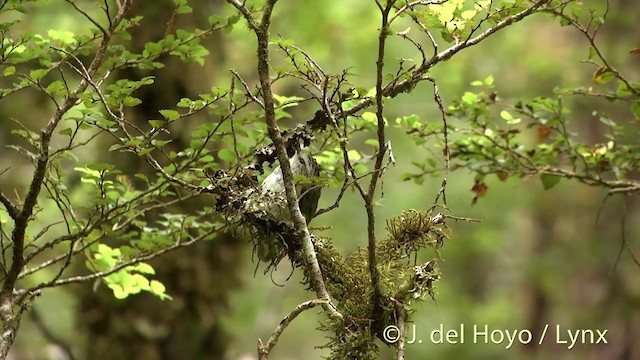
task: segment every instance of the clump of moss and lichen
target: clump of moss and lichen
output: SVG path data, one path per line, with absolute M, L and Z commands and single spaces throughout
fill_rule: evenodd
M 442 216 L 431 217 L 429 213 L 410 210 L 388 220 L 387 225 L 388 238 L 377 242 L 376 250 L 376 266 L 381 297 L 374 297 L 369 266 L 369 255 L 367 249 L 360 249 L 353 254 L 345 258 L 335 249 L 329 239 L 311 236 L 326 287 L 344 319 L 326 318 L 320 328 L 331 334 L 326 345 L 331 351 L 330 359 L 356 359 L 360 360 L 379 359 L 378 355 L 382 329 L 389 325 L 395 325 L 399 303 L 408 322 L 412 313 L 412 304 L 428 295 L 434 298 L 434 285 L 440 276 L 437 266 L 438 250 L 447 238 L 446 229 Z M 246 184 L 230 180 L 218 182 L 224 189 L 211 188 L 207 191 L 219 194 L 216 204 L 217 210 L 227 214 L 229 222 L 237 224 L 235 229 L 243 234 L 245 238 L 254 243 L 254 252 L 260 261 L 268 264 L 266 271 L 273 268 L 287 256 L 293 265 L 303 271 L 303 283 L 310 289 L 310 274 L 298 235 L 290 222 L 273 219 L 261 205 L 260 194 L 250 188 Z M 425 248 L 431 248 L 437 253 L 435 258 L 421 264 L 417 264 L 417 252 Z
M 436 258 L 421 264 L 416 264 L 415 252 L 427 247 L 437 250 L 447 237 L 442 219 L 437 217 L 433 218 L 426 213 L 415 211 L 407 211 L 398 216 L 387 221 L 388 238 L 379 242 L 376 251 L 378 261 L 377 266 L 382 297 L 380 306 L 377 313 L 373 303 L 373 294 L 368 259 L 368 251 L 361 248 L 338 265 L 332 260 L 337 258 L 319 255 L 318 259 L 327 281 L 327 286 L 344 318 L 343 322 L 329 320 L 321 328 L 325 330 L 331 330 L 334 334 L 326 346 L 331 349 L 331 359 L 378 359 L 378 339 L 383 340 L 380 333 L 387 325 L 394 325 L 398 317 L 396 304 L 402 304 L 405 314 L 411 315 L 413 302 L 421 300 L 428 295 L 434 299 L 434 284 L 440 277 Z M 337 277 L 334 271 L 340 272 Z
M 374 360 L 379 359 L 379 350 L 370 319 L 356 318 L 352 316 L 345 316 L 344 321 L 340 322 L 333 320 L 333 323 L 323 325 L 321 329 L 330 331 L 334 334 L 325 346 L 331 350 L 330 356 L 326 359 L 341 359 Z
M 388 238 L 379 242 L 376 250 L 378 263 L 377 268 L 379 275 L 382 296 L 379 312 L 375 313 L 367 249 L 360 249 L 345 259 L 332 245 L 330 239 L 312 236 L 318 262 L 322 271 L 327 288 L 344 319 L 326 319 L 320 328 L 332 334 L 325 346 L 331 350 L 330 359 L 378 359 L 380 332 L 385 326 L 395 324 L 398 315 L 396 304 L 402 303 L 406 314 L 411 314 L 412 303 L 422 299 L 428 295 L 434 298 L 434 283 L 440 277 L 436 259 L 430 260 L 422 264 L 415 264 L 415 252 L 428 247 L 436 250 L 441 247 L 446 237 L 444 226 L 441 221 L 435 221 L 425 213 L 414 211 L 408 211 L 387 221 Z M 262 242 L 268 236 L 274 247 L 268 261 L 280 261 L 286 254 L 294 265 L 304 272 L 303 282 L 310 289 L 308 270 L 295 233 L 288 224 L 270 222 L 256 214 L 248 216 Z
M 403 211 L 401 215 L 387 220 L 387 230 L 389 234 L 389 238 L 385 241 L 381 242 L 379 246 L 379 253 L 387 259 L 391 259 L 417 252 L 421 249 L 426 247 L 430 247 L 437 251 L 443 244 L 447 236 L 440 221 L 436 221 L 427 213 L 414 210 Z

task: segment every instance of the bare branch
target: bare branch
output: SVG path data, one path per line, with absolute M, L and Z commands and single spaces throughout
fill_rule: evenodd
M 378 37 L 378 53 L 376 63 L 376 92 L 375 99 L 377 123 L 377 131 L 378 149 L 375 158 L 375 163 L 367 194 L 363 197 L 367 218 L 367 233 L 368 269 L 370 277 L 372 290 L 371 297 L 371 303 L 373 307 L 372 313 L 372 317 L 374 321 L 374 328 L 377 333 L 381 325 L 379 320 L 383 312 L 382 305 L 382 293 L 376 253 L 375 218 L 374 205 L 374 198 L 378 180 L 382 175 L 381 170 L 386 150 L 384 110 L 383 96 L 384 58 L 386 47 L 386 40 L 389 34 L 389 14 L 393 5 L 394 1 L 388 1 L 384 8 L 378 3 L 381 13 L 381 24 Z
M 240 81 L 244 88 L 247 96 L 259 105 L 260 105 L 264 110 L 265 106 L 263 103 L 257 96 L 252 93 L 248 85 L 244 79 L 234 70 L 230 70 L 230 71 L 233 75 L 235 77 Z
M 89 15 L 89 14 L 77 5 L 75 1 L 71 0 L 65 0 L 74 7 L 76 11 L 80 13 L 92 23 L 106 36 L 108 34 L 106 29 Z
M 622 255 L 623 251 L 626 249 L 634 262 L 636 266 L 640 268 L 640 260 L 636 257 L 627 240 L 626 232 L 627 210 L 627 198 L 625 198 L 622 205 L 623 207 L 622 215 L 620 218 L 620 224 L 621 240 L 620 247 L 617 256 L 612 269 L 612 272 L 615 272 Z
M 434 91 L 434 99 L 438 107 L 441 116 L 443 127 L 444 148 L 445 164 L 445 173 L 442 180 L 440 189 L 436 196 L 430 211 L 433 211 L 441 195 L 443 200 L 443 204 L 446 208 L 447 204 L 446 193 L 447 178 L 450 171 L 450 154 L 448 132 L 448 127 L 446 115 L 444 107 L 438 89 L 437 83 L 435 79 L 431 77 L 425 77 L 428 81 L 432 82 Z
M 406 312 L 402 303 L 395 299 L 391 299 L 394 304 L 394 308 L 396 317 L 396 325 L 398 329 L 398 339 L 396 343 L 397 350 L 396 351 L 396 360 L 405 360 L 405 351 L 406 333 L 405 328 Z
M 1 191 L 0 192 L 0 201 L 5 207 L 10 217 L 15 220 L 19 215 L 19 209 L 12 203 L 10 199 L 7 198 L 5 194 Z
M 610 71 L 618 80 L 625 84 L 626 88 L 636 96 L 640 96 L 640 90 L 633 86 L 630 81 L 623 77 L 621 73 L 611 65 L 596 42 L 596 36 L 600 27 L 594 25 L 595 28 L 591 32 L 591 27 L 595 17 L 594 14 L 592 14 L 587 26 L 582 25 L 578 20 L 564 13 L 563 8 L 557 7 L 552 9 L 547 9 L 546 11 L 556 16 L 558 16 L 569 22 L 572 26 L 585 36 L 598 59 L 602 62 L 603 67 Z M 605 18 L 609 10 L 609 3 L 607 0 L 605 14 L 603 15 Z
M 300 304 L 289 314 L 282 320 L 268 340 L 266 344 L 263 344 L 262 340 L 258 339 L 258 352 L 260 360 L 266 360 L 270 352 L 276 344 L 283 332 L 292 321 L 299 315 L 306 310 L 311 309 L 319 305 L 324 305 L 329 303 L 329 299 L 317 299 L 313 300 L 310 300 Z

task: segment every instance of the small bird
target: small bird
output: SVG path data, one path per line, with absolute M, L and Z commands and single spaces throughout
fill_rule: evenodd
M 314 216 L 316 211 L 321 193 L 321 187 L 308 181 L 304 181 L 296 184 L 296 192 L 298 196 L 298 202 L 301 213 L 305 218 L 308 224 Z M 289 159 L 289 161 L 294 177 L 302 176 L 308 178 L 318 177 L 320 172 L 320 167 L 316 160 L 305 150 L 301 149 Z M 269 195 L 284 196 L 285 191 L 281 167 L 279 166 L 262 181 L 262 195 Z M 277 219 L 288 220 L 292 219 L 285 203 L 277 202 L 268 207 L 267 212 Z

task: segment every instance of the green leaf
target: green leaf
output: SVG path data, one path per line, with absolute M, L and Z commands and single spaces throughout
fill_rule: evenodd
M 155 271 L 152 266 L 146 263 L 139 263 L 134 267 L 135 271 L 136 271 L 143 274 L 148 274 L 152 275 L 155 274 Z
M 221 23 L 225 20 L 225 18 L 217 15 L 213 15 L 208 17 L 208 22 L 211 27 L 215 26 Z
M 125 148 L 125 146 L 121 144 L 115 144 L 111 146 L 110 146 L 108 150 L 110 152 L 112 152 L 120 149 Z
M 149 124 L 155 128 L 158 128 L 162 127 L 165 123 L 165 121 L 163 120 L 149 120 Z
M 470 20 L 478 13 L 474 10 L 465 10 L 467 11 L 463 11 L 460 16 L 465 20 Z
M 500 112 L 500 116 L 508 123 L 506 124 L 514 125 L 512 124 L 517 124 L 522 121 L 521 120 L 520 118 L 513 118 L 513 117 L 510 113 L 505 110 L 504 110 Z
M 157 294 L 161 294 L 165 293 L 166 289 L 166 287 L 160 282 L 156 280 L 152 280 L 150 283 L 150 288 L 152 293 Z
M 606 84 L 611 81 L 615 78 L 615 74 L 610 68 L 604 67 L 602 67 L 597 70 L 596 71 L 593 76 L 593 82 L 598 85 L 602 85 Z
M 181 115 L 177 112 L 178 111 L 165 109 L 166 110 L 161 110 L 159 111 L 161 115 L 165 117 L 168 121 L 173 121 L 179 118 L 180 116 Z
M 368 167 L 364 164 L 360 163 L 361 164 L 356 164 L 354 165 L 354 169 L 357 174 L 363 174 L 369 171 Z
M 14 66 L 7 66 L 3 71 L 3 76 L 8 76 L 12 75 L 16 73 L 16 67 Z
M 595 17 L 593 20 L 592 25 L 596 28 L 598 28 L 603 25 L 605 21 L 604 17 L 600 16 L 601 17 Z
M 65 86 L 63 82 L 59 80 L 56 80 L 47 86 L 46 91 L 51 94 L 56 95 L 62 94 L 66 94 L 66 90 Z
M 89 169 L 90 168 L 75 167 L 74 170 L 88 175 L 94 177 L 99 178 L 100 176 L 100 172 L 95 170 Z
M 378 139 L 375 139 L 372 138 L 365 140 L 365 144 L 372 146 L 376 148 L 380 147 L 379 146 L 379 144 Z
M 505 110 L 504 110 L 500 112 L 500 115 L 503 119 L 508 121 L 513 120 L 513 118 L 511 114 Z
M 274 99 L 277 105 L 283 108 L 285 108 L 299 105 L 299 101 L 304 100 L 304 98 L 296 96 L 284 96 L 273 94 Z M 216 88 L 212 88 L 212 92 L 218 96 L 222 95 L 226 92 L 224 89 Z
M 552 175 L 548 174 L 541 174 L 540 178 L 542 182 L 544 190 L 548 190 L 554 187 L 560 181 L 561 177 L 559 176 Z
M 624 82 L 619 80 L 618 83 L 615 94 L 620 97 L 623 97 L 628 96 L 634 94 Z
M 233 151 L 229 149 L 225 148 L 224 148 L 218 151 L 218 157 L 223 160 L 227 162 L 232 163 L 236 160 L 236 157 Z
M 193 10 L 190 6 L 184 5 L 177 7 L 177 14 L 183 14 L 192 13 L 193 11 Z
M 150 42 L 146 43 L 144 47 L 143 56 L 146 57 L 157 55 L 158 55 L 162 52 L 163 46 L 159 43 Z
M 349 160 L 353 161 L 357 161 L 361 159 L 362 157 L 360 153 L 356 150 L 349 150 L 348 152 L 348 156 Z
M 109 284 L 108 287 L 113 291 L 114 295 L 114 297 L 121 300 L 127 298 L 129 294 L 129 293 L 125 291 L 121 285 L 117 284 Z
M 74 33 L 67 31 L 48 30 L 48 36 L 52 39 L 59 40 L 65 44 L 72 44 L 76 43 L 75 37 Z
M 139 138 L 134 138 L 126 141 L 125 144 L 127 146 L 133 147 L 137 147 L 137 146 L 141 145 L 143 140 Z
M 402 174 L 401 173 L 400 180 L 404 182 L 404 181 L 408 181 L 414 178 L 414 175 L 410 173 L 407 172 Z
M 416 128 L 420 127 L 421 125 L 419 121 L 419 118 L 417 114 L 412 114 L 405 117 L 404 118 L 404 119 L 409 127 Z
M 476 4 L 475 6 L 477 10 L 484 9 L 489 9 L 490 6 L 492 2 L 491 0 L 481 0 L 475 2 Z
M 485 78 L 484 83 L 485 85 L 489 86 L 493 85 L 494 81 L 494 77 L 491 75 L 490 75 Z
M 363 120 L 370 123 L 377 123 L 377 116 L 375 113 L 371 112 L 364 112 L 362 115 Z
M 123 100 L 123 105 L 127 107 L 133 107 L 138 105 L 142 103 L 143 102 L 139 99 L 134 97 L 128 96 Z
M 149 291 L 163 300 L 167 299 L 171 300 L 173 298 L 172 297 L 166 294 L 166 289 L 164 285 L 160 282 L 156 280 L 151 280 L 149 284 Z
M 154 84 L 155 79 L 154 76 L 146 76 L 139 81 L 140 85 L 149 85 Z
M 469 92 L 465 92 L 461 98 L 463 102 L 470 105 L 475 103 L 475 101 L 476 103 L 478 98 L 477 94 Z
M 189 108 L 193 106 L 194 102 L 193 100 L 187 98 L 183 98 L 178 102 L 177 107 L 184 108 Z
M 29 75 L 29 76 L 33 81 L 38 82 L 41 78 L 45 76 L 47 72 L 46 71 L 45 69 L 38 69 L 36 70 L 32 70 Z
M 171 142 L 171 140 L 157 140 L 153 139 L 151 143 L 158 148 L 160 148 Z

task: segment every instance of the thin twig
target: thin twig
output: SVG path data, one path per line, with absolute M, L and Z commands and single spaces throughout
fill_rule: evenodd
M 406 312 L 402 303 L 395 299 L 391 299 L 394 304 L 394 308 L 396 317 L 396 325 L 398 329 L 398 339 L 396 343 L 396 360 L 405 360 L 405 351 L 406 333 L 405 328 Z
M 259 338 L 258 343 L 258 352 L 260 360 L 264 360 L 268 359 L 268 355 L 276 344 L 282 334 L 289 324 L 299 315 L 306 310 L 311 309 L 319 305 L 326 305 L 330 301 L 327 299 L 317 299 L 313 300 L 310 300 L 300 304 L 289 314 L 284 318 L 283 318 L 270 337 L 265 345 Z
M 447 207 L 446 189 L 448 176 L 450 171 L 450 154 L 448 132 L 448 127 L 446 113 L 440 96 L 435 78 L 428 76 L 424 77 L 433 84 L 434 94 L 434 99 L 438 107 L 440 113 L 443 126 L 444 149 L 445 163 L 445 172 L 442 180 L 440 189 L 437 194 L 430 211 L 432 212 L 435 208 L 434 206 L 438 203 L 440 197 L 442 196 L 443 206 Z

